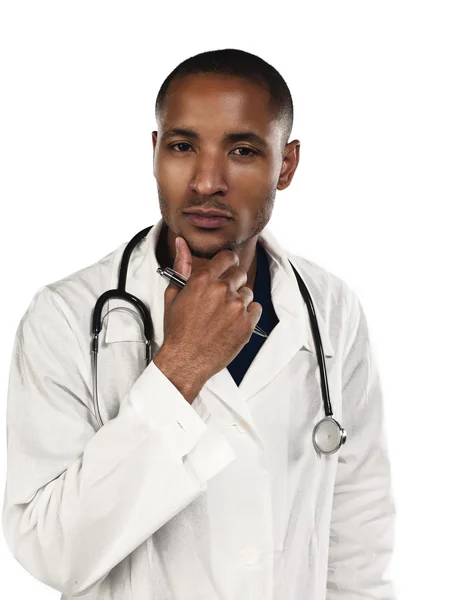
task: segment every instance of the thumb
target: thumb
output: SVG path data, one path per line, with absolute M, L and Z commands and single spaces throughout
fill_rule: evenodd
M 177 235 L 176 240 L 176 251 L 173 269 L 188 279 L 190 277 L 192 268 L 192 256 L 189 248 L 187 243 L 183 237 Z
M 186 241 L 181 236 L 177 236 L 175 241 L 176 243 L 176 250 L 174 262 L 172 268 L 174 270 L 182 275 L 187 279 L 190 277 L 192 268 L 192 256 Z M 175 284 L 170 281 L 165 292 L 165 298 L 167 303 L 171 304 L 182 288 L 180 288 Z

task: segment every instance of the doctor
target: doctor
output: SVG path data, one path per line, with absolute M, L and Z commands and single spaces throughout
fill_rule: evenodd
M 98 404 L 104 425 L 100 428 L 94 411 L 91 354 L 92 309 L 101 293 L 116 287 L 125 243 L 96 263 L 38 290 L 19 324 L 12 354 L 7 413 L 7 475 L 3 513 L 3 533 L 13 555 L 32 576 L 61 592 L 61 599 L 80 597 L 90 600 L 341 600 L 395 599 L 393 583 L 386 575 L 391 560 L 395 511 L 384 428 L 382 391 L 364 313 L 357 295 L 345 282 L 309 260 L 286 251 L 267 228 L 277 191 L 289 187 L 299 162 L 300 141 L 287 142 L 293 125 L 290 93 L 280 74 L 263 60 L 244 51 L 227 49 L 202 53 L 183 62 L 165 79 L 156 101 L 158 131 L 153 132 L 154 172 L 162 217 L 131 253 L 126 289 L 145 303 L 152 320 L 151 360 L 147 367 L 142 327 L 138 312 L 118 299 L 110 299 L 103 312 L 98 355 Z M 311 437 L 314 424 L 324 416 L 317 356 L 306 308 L 290 260 L 308 287 L 314 303 L 325 358 L 334 417 L 345 427 L 348 438 L 335 454 L 316 454 Z M 190 280 L 182 290 L 159 275 L 156 268 L 172 267 Z M 191 216 L 212 211 L 226 215 L 218 222 Z M 269 335 L 266 339 L 253 333 L 256 324 Z

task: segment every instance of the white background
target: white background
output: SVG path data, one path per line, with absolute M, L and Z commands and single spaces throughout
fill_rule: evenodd
M 266 8 L 258 2 L 230 2 L 213 5 L 209 2 L 164 2 L 152 7 L 149 2 L 22 2 L 3 2 L 0 14 L 0 150 L 2 326 L 0 374 L 2 419 L 0 476 L 6 477 L 6 406 L 9 363 L 17 324 L 38 288 L 95 262 L 160 218 L 152 161 L 151 133 L 156 127 L 154 104 L 160 85 L 174 67 L 188 57 L 206 50 L 234 47 L 257 54 L 278 69 L 287 82 L 294 100 L 294 126 L 291 138 L 301 140 L 300 163 L 290 188 L 278 193 L 269 227 L 288 250 L 304 256 L 344 279 L 358 293 L 366 312 L 384 389 L 386 420 L 398 517 L 393 569 L 399 600 L 444 597 L 447 584 L 450 494 L 448 453 L 449 395 L 446 375 L 449 365 L 449 139 L 449 25 L 444 2 L 355 1 L 325 2 L 276 2 Z M 59 598 L 61 594 L 33 578 L 11 555 L 3 537 L 0 541 L 0 596 L 13 600 Z

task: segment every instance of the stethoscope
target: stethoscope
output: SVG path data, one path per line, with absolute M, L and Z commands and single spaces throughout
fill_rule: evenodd
M 144 327 L 146 366 L 150 364 L 150 347 L 153 330 L 149 310 L 139 298 L 125 291 L 128 266 L 132 251 L 147 234 L 153 226 L 149 226 L 135 235 L 126 246 L 122 257 L 119 276 L 118 288 L 106 291 L 98 299 L 93 310 L 92 329 L 93 392 L 95 415 L 100 427 L 104 425 L 100 415 L 98 404 L 97 373 L 98 337 L 102 327 L 101 313 L 105 302 L 113 298 L 120 299 L 133 305 L 139 313 Z M 304 282 L 290 261 L 289 261 L 297 279 L 299 287 L 308 309 L 321 378 L 321 392 L 326 416 L 315 425 L 312 436 L 313 444 L 318 454 L 333 454 L 344 444 L 347 438 L 346 432 L 334 418 L 330 400 L 326 367 L 319 328 L 312 299 Z

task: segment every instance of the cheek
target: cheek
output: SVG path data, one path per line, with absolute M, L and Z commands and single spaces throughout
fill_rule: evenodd
M 159 180 L 169 182 L 175 178 L 179 179 L 183 177 L 183 173 L 187 178 L 189 172 L 192 168 L 192 164 L 188 165 L 190 161 L 186 161 L 183 157 L 177 157 L 175 160 L 171 155 L 164 151 L 160 151 L 155 157 L 154 170 Z
M 268 185 L 268 179 L 269 171 L 267 163 L 260 160 L 247 161 L 249 162 L 239 161 L 231 161 L 228 165 L 228 177 L 230 181 L 241 182 L 251 186 L 253 188 L 256 186 L 263 187 Z
M 239 198 L 245 198 L 246 204 L 251 212 L 255 212 L 261 204 L 263 200 L 267 198 L 272 192 L 271 182 L 267 180 L 267 173 L 260 171 L 256 173 L 252 171 L 239 172 L 241 173 L 235 173 L 227 179 L 228 192 L 234 197 Z
M 158 181 L 158 183 L 161 189 L 166 196 L 178 196 L 184 192 L 189 182 L 189 173 L 185 166 L 168 161 L 164 162 L 162 161 L 155 171 L 155 175 Z
M 258 203 L 271 194 L 277 182 L 277 177 L 273 172 L 273 166 L 268 161 L 257 160 L 244 164 L 241 163 L 230 165 L 228 172 L 228 185 L 244 193 L 250 198 L 258 199 Z

